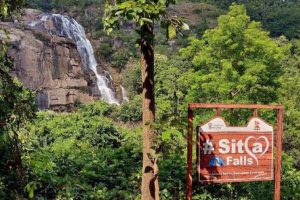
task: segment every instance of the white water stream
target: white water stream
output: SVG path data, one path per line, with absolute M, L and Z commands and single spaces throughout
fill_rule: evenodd
M 120 85 L 123 97 L 123 102 L 129 102 L 129 99 L 126 91 L 122 85 L 121 86 Z
M 93 49 L 90 41 L 86 37 L 84 29 L 77 21 L 70 17 L 58 14 L 45 14 L 40 18 L 41 22 L 33 22 L 28 25 L 34 27 L 49 20 L 52 20 L 55 31 L 51 31 L 52 34 L 54 34 L 72 39 L 76 45 L 82 61 L 86 67 L 90 68 L 95 74 L 97 79 L 97 85 L 101 94 L 102 99 L 107 102 L 111 104 L 119 104 L 118 100 L 115 98 L 115 94 L 113 90 L 109 87 L 112 85 L 111 81 L 111 76 L 105 71 L 106 75 L 102 75 L 97 72 L 97 62 L 95 58 Z

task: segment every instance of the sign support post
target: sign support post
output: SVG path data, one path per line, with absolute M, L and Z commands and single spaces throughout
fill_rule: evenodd
M 282 145 L 282 141 L 283 123 L 283 108 L 281 108 L 277 110 L 277 126 L 276 145 L 276 156 L 275 175 L 275 187 L 274 196 L 274 200 L 280 200 L 280 191 L 281 183 L 280 185 L 281 177 L 281 161 Z
M 192 200 L 192 171 L 193 173 L 192 164 L 192 160 L 193 142 L 193 113 L 191 108 L 189 106 L 188 111 L 188 127 L 187 150 L 187 186 L 186 199 L 188 200 Z
M 192 156 L 193 150 L 193 109 L 202 108 L 211 108 L 217 110 L 217 115 L 220 115 L 220 109 L 254 109 L 254 116 L 257 117 L 257 109 L 269 109 L 277 111 L 277 123 L 276 146 L 276 152 L 275 171 L 275 175 L 274 179 L 275 185 L 274 196 L 274 200 L 280 200 L 280 191 L 281 169 L 281 161 L 282 145 L 283 123 L 283 110 L 284 112 L 283 106 L 279 105 L 267 105 L 245 104 L 216 104 L 194 103 L 190 103 L 188 106 L 188 122 L 187 145 L 187 174 L 186 197 L 187 200 L 192 200 L 192 182 L 193 166 L 192 162 L 193 158 Z

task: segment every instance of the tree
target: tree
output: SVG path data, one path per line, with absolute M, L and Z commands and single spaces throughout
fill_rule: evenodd
M 3 168 L 0 170 L 0 174 L 4 174 L 7 178 L 8 177 L 15 179 L 13 174 L 16 174 L 16 184 L 10 185 L 6 185 L 6 187 L 11 189 L 11 190 L 15 189 L 19 192 L 22 192 L 25 182 L 25 173 L 22 162 L 21 155 L 21 148 L 18 136 L 18 130 L 21 124 L 28 120 L 34 119 L 35 113 L 35 99 L 33 93 L 29 90 L 23 87 L 21 83 L 17 79 L 12 77 L 10 73 L 13 67 L 13 64 L 7 54 L 6 44 L 1 43 L 0 54 L 0 136 L 1 150 L 3 158 L 1 160 Z
M 247 16 L 245 7 L 240 5 L 232 5 L 227 15 L 220 16 L 218 20 L 218 26 L 214 29 L 206 31 L 202 39 L 191 39 L 191 45 L 181 51 L 186 58 L 192 59 L 193 65 L 197 77 L 188 96 L 189 100 L 201 102 L 223 102 L 234 103 L 238 102 L 245 103 L 270 103 L 278 101 L 278 89 L 280 85 L 279 78 L 282 74 L 283 62 L 287 55 L 289 55 L 289 45 L 282 44 L 279 40 L 275 40 L 269 37 L 269 33 L 262 29 L 260 22 L 250 21 L 250 16 Z
M 216 5 L 221 8 L 227 9 L 233 2 L 240 4 L 244 4 L 248 11 L 249 16 L 254 20 L 261 21 L 263 27 L 270 31 L 272 36 L 279 36 L 284 35 L 289 38 L 300 38 L 300 31 L 299 33 L 300 25 L 300 2 L 293 0 L 251 0 L 253 1 L 245 0 L 203 0 L 209 3 Z
M 25 127 L 20 130 L 20 135 L 23 141 L 23 160 L 29 182 L 26 188 L 32 199 L 81 199 L 85 200 L 92 199 L 102 200 L 137 199 L 139 192 L 139 164 L 141 164 L 141 142 L 140 140 L 141 132 L 140 128 L 127 128 L 113 120 L 114 113 L 119 112 L 119 107 L 100 101 L 85 105 L 81 105 L 76 111 L 69 113 L 57 113 L 50 111 L 37 112 L 37 119 L 32 123 L 27 123 Z
M 280 78 L 282 86 L 280 89 L 280 98 L 284 105 L 286 109 L 284 119 L 285 124 L 284 127 L 284 144 L 283 146 L 285 151 L 295 159 L 295 163 L 294 163 L 298 170 L 300 169 L 300 152 L 299 148 L 300 142 L 299 132 L 300 128 L 300 110 L 299 106 L 300 100 L 300 70 L 299 72 L 300 64 L 300 40 L 293 40 L 292 43 L 293 44 L 292 49 L 292 54 L 287 63 L 287 67 L 284 68 L 284 75 Z
M 156 58 L 155 63 L 156 67 L 155 80 L 156 85 L 155 89 L 157 113 L 157 118 L 165 127 L 167 123 L 171 125 L 178 125 L 185 121 L 186 113 L 186 104 L 184 103 L 184 99 L 188 92 L 186 89 L 188 88 L 189 82 L 194 80 L 186 79 L 186 76 L 190 76 L 191 66 L 191 62 L 185 60 L 180 56 L 174 53 L 169 59 L 167 56 L 156 54 Z M 182 116 L 184 116 L 183 120 L 178 119 Z
M 4 183 L 1 182 L 6 188 L 17 193 L 22 193 L 25 182 L 25 173 L 22 162 L 21 155 L 21 145 L 18 136 L 18 130 L 21 124 L 28 120 L 34 119 L 35 113 L 35 99 L 33 93 L 29 90 L 23 87 L 21 83 L 15 78 L 10 75 L 13 68 L 13 63 L 7 53 L 8 49 L 7 38 L 0 42 L 0 148 L 2 160 L 0 160 L 2 168 L 0 169 L 1 179 L 4 175 Z M 12 14 L 16 10 L 20 9 L 24 2 L 24 0 L 15 0 L 7 1 L 5 0 L 0 2 L 0 19 L 4 19 Z M 12 184 L 10 179 L 14 179 L 16 183 Z M 1 30 L 4 34 L 9 35 L 5 30 Z
M 136 30 L 139 34 L 140 38 L 139 42 L 141 54 L 141 64 L 142 84 L 143 90 L 142 94 L 143 100 L 143 163 L 142 190 L 142 200 L 159 199 L 159 194 L 157 158 L 155 156 L 152 149 L 153 148 L 154 132 L 151 127 L 155 119 L 155 109 L 154 86 L 154 35 L 154 21 L 158 22 L 167 27 L 168 36 L 173 38 L 176 34 L 176 30 L 188 27 L 177 18 L 168 15 L 167 8 L 170 4 L 174 4 L 176 0 L 125 0 L 127 1 L 118 0 L 112 5 L 106 5 L 105 11 L 104 22 L 105 29 L 109 34 L 113 29 L 121 27 L 119 21 L 134 21 L 136 25 Z

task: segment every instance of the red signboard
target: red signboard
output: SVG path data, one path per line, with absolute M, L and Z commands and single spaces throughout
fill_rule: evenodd
M 216 117 L 198 128 L 197 133 L 197 166 L 198 180 L 201 182 L 212 182 L 216 183 L 229 182 L 236 182 L 259 181 L 274 180 L 273 159 L 273 127 L 268 124 L 261 119 L 256 117 L 252 118 L 245 127 L 233 127 L 227 126 L 224 120 L 220 117 Z

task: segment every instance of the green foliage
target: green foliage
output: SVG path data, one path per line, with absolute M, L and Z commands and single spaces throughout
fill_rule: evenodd
M 189 79 L 186 78 L 190 72 L 189 68 L 191 65 L 179 56 L 173 55 L 171 60 L 166 56 L 155 54 L 156 66 L 156 74 L 155 78 L 156 84 L 157 113 L 157 118 L 161 121 L 166 121 L 178 123 L 179 116 L 185 115 L 186 110 L 186 106 L 183 106 L 185 98 L 188 92 Z
M 52 9 L 53 9 L 53 7 L 52 0 L 29 0 L 31 1 L 27 1 L 27 5 L 32 8 L 37 9 L 43 10 L 44 11 L 48 11 Z
M 183 136 L 181 131 L 179 131 L 174 128 L 165 127 L 167 131 L 163 132 L 162 137 L 162 141 L 160 145 L 161 149 L 161 155 L 159 165 L 159 170 L 161 198 L 162 200 L 175 199 L 185 199 L 185 191 L 186 185 L 185 187 L 186 175 L 186 165 L 184 164 L 186 161 L 186 152 L 185 154 L 186 144 L 185 137 Z
M 112 46 L 111 42 L 104 42 L 100 44 L 102 45 L 98 48 L 96 53 L 98 57 L 102 58 L 106 58 L 106 59 L 110 58 L 113 52 Z
M 52 0 L 52 4 L 57 6 L 61 5 L 59 6 L 64 6 L 66 7 L 71 6 L 75 6 L 82 7 L 87 6 L 93 4 L 97 4 L 95 3 L 99 4 L 103 1 L 100 0 Z
M 104 26 L 108 33 L 112 32 L 113 29 L 117 28 L 120 17 L 124 18 L 125 21 L 132 20 L 141 27 L 143 24 L 148 23 L 152 24 L 154 20 L 160 21 L 161 17 L 166 14 L 166 7 L 171 3 L 175 3 L 175 0 L 166 0 L 168 1 L 162 0 L 155 1 L 145 0 L 129 0 L 125 1 L 116 1 L 116 5 L 112 6 L 108 4 L 106 4 L 105 14 L 104 19 Z
M 116 50 L 112 55 L 111 63 L 113 66 L 114 67 L 121 69 L 126 65 L 129 59 L 128 54 L 128 49 L 123 48 L 119 48 L 121 49 Z
M 90 104 L 84 105 L 79 109 L 79 112 L 82 112 L 86 117 L 90 117 L 101 116 L 109 117 L 113 118 L 116 115 L 117 109 L 116 105 L 109 105 L 108 103 L 101 101 L 98 102 Z
M 124 103 L 120 109 L 118 117 L 120 121 L 125 122 L 140 122 L 142 119 L 142 101 L 141 96 L 137 95 L 130 101 L 126 103 Z
M 13 67 L 13 64 L 10 58 L 8 57 L 6 44 L 2 44 L 0 48 L 0 121 L 2 126 L 8 126 L 12 127 L 19 126 L 22 122 L 26 120 L 34 117 L 35 104 L 34 103 L 34 97 L 33 93 L 29 90 L 23 87 L 19 81 L 11 76 L 10 73 Z
M 279 44 L 268 36 L 268 33 L 261 29 L 260 23 L 256 22 L 251 22 L 243 6 L 233 5 L 227 15 L 219 16 L 218 23 L 218 27 L 214 29 L 206 31 L 202 39 L 192 39 L 190 46 L 182 50 L 183 55 L 192 59 L 196 75 L 195 82 L 191 87 L 191 91 L 189 95 L 189 101 L 208 102 L 218 102 L 269 103 L 278 101 L 277 90 L 279 86 L 278 79 L 282 72 L 282 61 L 288 53 L 288 45 Z
M 293 0 L 284 0 L 286 1 L 278 0 L 254 0 L 250 1 L 246 0 L 202 0 L 205 2 L 213 4 L 218 6 L 224 9 L 228 8 L 233 2 L 240 4 L 244 4 L 247 9 L 249 14 L 253 20 L 262 21 L 263 27 L 270 31 L 272 36 L 279 36 L 284 35 L 289 38 L 299 38 L 300 36 L 299 27 L 300 29 L 300 2 Z
M 300 98 L 299 100 L 300 94 L 299 95 L 300 87 L 299 71 L 300 63 L 300 44 L 299 40 L 292 41 L 293 46 L 292 47 L 292 51 L 293 55 L 288 59 L 287 66 L 284 70 L 284 75 L 280 79 L 282 86 L 280 89 L 280 99 L 283 103 L 286 109 L 284 119 L 285 123 L 284 130 L 284 148 L 286 152 L 293 156 L 295 164 L 299 170 L 300 168 L 300 153 L 299 149 L 300 141 L 299 133 L 300 127 L 300 107 L 299 109 Z
M 8 45 L 5 37 L 0 46 L 0 150 L 1 154 L 0 159 L 0 165 L 2 166 L 0 170 L 0 198 L 13 198 L 12 194 L 22 193 L 22 187 L 24 183 L 24 172 L 21 160 L 20 142 L 18 136 L 19 136 L 18 131 L 23 123 L 34 118 L 36 109 L 35 104 L 35 96 L 30 90 L 25 88 L 17 79 L 11 76 L 11 72 L 13 69 L 13 63 L 7 53 Z M 9 33 L 4 32 L 5 34 Z
M 282 193 L 281 198 L 285 200 L 290 200 L 288 199 L 295 200 L 300 198 L 300 172 L 298 167 L 298 169 L 294 168 L 294 163 L 295 163 L 293 158 L 285 153 L 281 156 L 283 156 L 282 167 L 282 174 L 283 172 L 282 180 L 282 190 L 281 188 Z
M 111 33 L 115 29 L 119 29 L 119 20 L 128 21 L 134 21 L 136 25 L 137 29 L 136 31 L 141 34 L 139 28 L 143 26 L 144 24 L 148 25 L 152 25 L 155 21 L 161 24 L 167 28 L 167 37 L 172 38 L 176 36 L 176 31 L 189 29 L 189 26 L 176 16 L 172 16 L 167 13 L 167 8 L 171 4 L 175 4 L 177 0 L 159 0 L 155 1 L 149 0 L 129 0 L 123 1 L 119 0 L 121 1 L 117 1 L 115 5 L 106 4 L 104 18 L 103 16 L 104 25 L 104 29 L 108 32 L 106 33 Z M 146 36 L 149 37 L 154 37 L 152 36 Z
M 102 0 L 31 0 L 27 2 L 30 7 L 37 9 L 41 9 L 45 11 L 48 11 L 55 8 L 58 9 L 66 9 L 70 7 L 81 7 L 81 8 L 89 6 L 93 4 L 97 5 L 101 5 L 102 4 Z
M 124 72 L 123 83 L 126 89 L 130 99 L 132 99 L 134 96 L 142 93 L 142 86 L 141 71 L 140 69 L 141 67 L 139 62 L 135 62 L 127 67 Z
M 139 169 L 141 164 L 140 143 L 140 131 L 132 129 L 130 130 L 114 124 L 110 119 L 106 118 L 115 107 L 111 107 L 103 102 L 98 102 L 90 105 L 84 106 L 74 113 L 64 113 L 42 112 L 38 113 L 38 118 L 33 124 L 29 124 L 22 132 L 21 136 L 24 150 L 23 159 L 27 169 L 29 182 L 26 187 L 29 196 L 33 194 L 36 199 L 40 198 L 47 199 L 135 199 L 139 191 L 140 174 Z
M 0 19 L 3 19 L 10 16 L 14 11 L 18 10 L 24 5 L 26 0 L 1 0 L 0 3 Z

